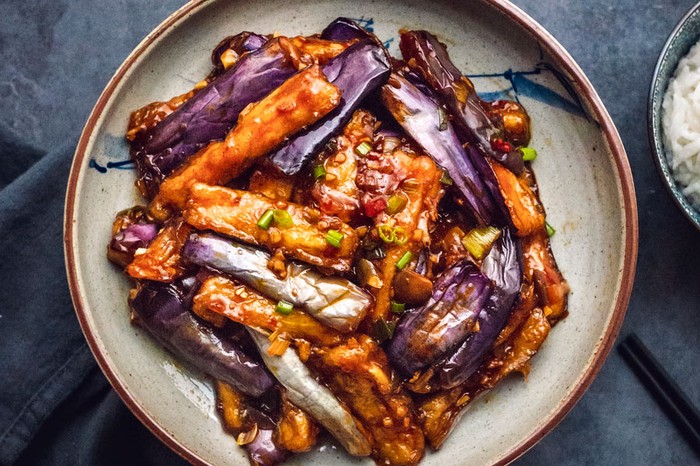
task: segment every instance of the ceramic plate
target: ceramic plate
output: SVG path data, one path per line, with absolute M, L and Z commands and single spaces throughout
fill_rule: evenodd
M 216 412 L 211 384 L 200 374 L 180 364 L 139 329 L 130 325 L 127 303 L 129 281 L 107 261 L 105 253 L 115 212 L 143 201 L 134 186 L 135 172 L 128 160 L 128 149 L 124 136 L 130 112 L 148 102 L 166 99 L 188 90 L 210 71 L 209 53 L 222 37 L 245 30 L 267 33 L 278 31 L 286 35 L 316 33 L 337 16 L 349 16 L 376 33 L 397 56 L 399 28 L 432 30 L 445 42 L 455 63 L 470 76 L 484 98 L 518 98 L 529 110 L 533 123 L 533 142 L 540 155 L 534 164 L 549 222 L 558 230 L 551 243 L 561 269 L 571 286 L 570 316 L 555 328 L 534 360 L 528 383 L 514 376 L 473 405 L 440 451 L 426 454 L 423 465 L 507 463 L 520 455 L 552 429 L 575 404 L 600 368 L 618 332 L 630 294 L 637 251 L 637 215 L 633 185 L 627 158 L 613 123 L 586 77 L 566 52 L 545 30 L 513 5 L 502 0 L 455 2 L 449 1 L 259 1 L 213 0 L 189 2 L 148 36 L 117 71 L 94 108 L 80 140 L 70 176 L 66 206 L 65 238 L 68 275 L 75 307 L 84 332 L 98 362 L 120 396 L 146 426 L 173 449 L 194 463 L 248 464 L 244 453 L 230 436 L 224 433 Z M 293 457 L 288 464 L 371 464 L 370 460 L 352 460 L 329 441 L 307 454 Z

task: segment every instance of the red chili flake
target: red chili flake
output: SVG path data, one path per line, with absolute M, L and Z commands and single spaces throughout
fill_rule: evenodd
M 493 150 L 498 151 L 504 153 L 510 153 L 513 149 L 512 145 L 506 141 L 500 138 L 495 138 L 491 140 L 491 146 Z
M 379 197 L 368 201 L 364 203 L 364 207 L 365 215 L 372 218 L 377 216 L 385 210 L 387 206 L 387 201 L 383 197 Z

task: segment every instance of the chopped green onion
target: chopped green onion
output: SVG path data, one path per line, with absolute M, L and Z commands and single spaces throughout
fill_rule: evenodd
M 292 303 L 282 300 L 280 300 L 277 304 L 276 308 L 275 309 L 276 312 L 285 315 L 289 315 L 293 311 L 294 307 Z
M 354 150 L 358 155 L 363 156 L 367 155 L 372 149 L 372 148 L 371 144 L 365 141 L 356 146 Z
M 326 176 L 326 171 L 323 165 L 316 165 L 313 170 L 313 178 L 317 180 Z
M 408 197 L 404 192 L 399 191 L 389 197 L 385 211 L 388 215 L 393 215 L 402 211 L 406 206 L 408 201 Z
M 375 338 L 381 343 L 392 338 L 395 330 L 395 322 L 385 320 L 384 318 L 380 318 L 375 324 L 374 329 Z
M 408 193 L 414 192 L 420 187 L 420 183 L 417 179 L 413 178 L 410 178 L 403 181 L 402 186 L 403 190 Z
M 411 252 L 410 251 L 406 251 L 397 262 L 395 265 L 397 269 L 401 270 L 405 268 L 410 262 L 411 261 L 413 256 Z
M 392 300 L 391 303 L 391 312 L 395 313 L 396 314 L 402 314 L 405 310 L 406 305 L 403 303 L 399 303 Z
M 493 226 L 485 226 L 476 228 L 467 233 L 461 241 L 464 246 L 473 257 L 480 260 L 487 256 L 493 244 L 501 235 L 501 230 Z
M 449 186 L 453 185 L 453 181 L 446 171 L 443 171 L 442 175 L 439 181 L 443 184 Z
M 448 129 L 448 118 L 443 108 L 442 107 L 438 107 L 439 126 L 438 129 L 440 131 L 444 131 Z
M 288 228 L 294 225 L 293 219 L 289 213 L 285 210 L 279 209 L 275 209 L 273 215 L 275 224 L 281 228 Z
M 403 227 L 399 226 L 398 226 L 394 228 L 393 233 L 394 239 L 394 243 L 400 246 L 406 244 L 409 238 L 408 234 Z
M 545 228 L 548 236 L 551 237 L 556 233 L 556 229 L 553 228 L 549 223 L 545 221 Z
M 536 159 L 538 154 L 536 150 L 532 148 L 528 147 L 522 147 L 518 149 L 521 153 L 524 161 L 532 161 Z
M 259 219 L 257 223 L 257 226 L 265 230 L 267 230 L 270 226 L 272 222 L 274 214 L 274 210 L 272 209 L 268 209 Z
M 377 226 L 378 233 L 381 239 L 386 243 L 393 243 L 395 238 L 394 235 L 394 230 L 391 226 L 384 224 Z
M 386 256 L 386 252 L 383 247 L 380 246 L 373 249 L 366 253 L 366 258 L 370 260 L 381 259 L 385 258 Z
M 337 248 L 340 248 L 341 242 L 344 237 L 344 234 L 336 230 L 329 230 L 327 233 L 325 238 L 328 243 L 333 246 Z

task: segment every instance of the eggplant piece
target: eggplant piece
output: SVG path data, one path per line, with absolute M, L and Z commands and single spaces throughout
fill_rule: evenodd
M 417 464 L 424 452 L 424 437 L 416 421 L 413 411 L 413 403 L 407 392 L 393 380 L 392 370 L 385 354 L 377 341 L 364 334 L 358 334 L 341 344 L 330 348 L 319 348 L 313 351 L 308 361 L 310 367 L 362 424 L 372 441 L 372 457 L 378 465 L 412 466 Z
M 225 334 L 202 323 L 188 310 L 186 290 L 179 284 L 164 284 L 156 282 L 142 282 L 135 297 L 129 301 L 135 317 L 135 323 L 149 332 L 155 339 L 181 359 L 215 378 L 230 384 L 242 392 L 253 397 L 259 397 L 275 385 L 273 378 L 263 365 L 244 352 L 242 348 L 228 338 Z
M 214 235 L 206 234 L 191 234 L 183 249 L 182 254 L 185 260 L 198 265 L 208 267 L 230 275 L 272 299 L 285 300 L 305 310 L 315 318 L 324 324 L 343 333 L 354 331 L 363 319 L 372 303 L 371 297 L 362 289 L 346 279 L 321 275 L 308 266 L 289 261 L 286 267 L 286 278 L 281 279 L 266 266 L 272 257 L 266 252 L 230 241 Z
M 237 283 L 222 275 L 212 275 L 205 278 L 194 296 L 192 310 L 199 316 L 206 316 L 211 320 L 219 319 L 230 320 L 254 328 L 272 333 L 277 332 L 293 339 L 301 339 L 317 345 L 328 346 L 337 344 L 343 340 L 343 335 L 336 331 L 322 324 L 305 312 L 296 310 L 287 315 L 276 312 L 276 302 L 264 297 L 248 286 Z
M 256 435 L 251 441 L 241 446 L 248 452 L 251 464 L 257 466 L 274 466 L 284 461 L 290 456 L 289 452 L 276 441 L 275 435 L 277 428 L 274 421 L 267 412 L 263 412 L 260 408 L 262 400 L 250 400 L 241 394 L 233 387 L 217 379 L 215 383 L 215 389 L 217 400 L 217 407 L 225 428 L 238 439 L 241 434 L 245 436 L 252 432 Z M 243 330 L 243 334 L 248 335 Z
M 137 206 L 124 210 L 118 213 L 112 227 L 112 238 L 107 249 L 107 255 L 109 260 L 123 268 L 133 261 L 136 251 L 140 249 L 146 248 L 157 235 L 159 228 L 157 224 L 149 217 L 145 208 L 141 206 Z
M 157 125 L 139 136 L 131 145 L 131 156 L 138 168 L 140 189 L 148 199 L 155 195 L 162 180 L 187 159 L 210 142 L 222 139 L 236 122 L 241 111 L 252 102 L 258 101 L 280 85 L 297 71 L 295 60 L 288 52 L 281 39 L 273 39 L 263 47 L 243 57 L 231 68 L 191 98 Z
M 185 269 L 181 261 L 180 252 L 192 229 L 180 216 L 168 221 L 144 251 L 139 252 L 125 269 L 128 275 L 135 279 L 171 282 L 177 278 L 183 276 Z
M 150 211 L 156 218 L 167 217 L 172 213 L 170 207 L 185 209 L 190 188 L 197 181 L 212 185 L 223 185 L 240 175 L 256 161 L 261 158 L 295 134 L 316 123 L 338 106 L 341 102 L 341 92 L 338 87 L 330 83 L 318 65 L 311 65 L 290 78 L 261 100 L 248 107 L 238 120 L 236 127 L 227 134 L 225 140 L 212 143 L 189 159 L 162 183 L 156 197 L 151 203 Z
M 245 31 L 238 34 L 224 38 L 212 51 L 211 59 L 214 69 L 209 77 L 217 77 L 224 73 L 231 65 L 227 66 L 228 62 L 233 58 L 235 64 L 243 54 L 256 51 L 262 47 L 268 42 L 269 38 L 252 32 Z M 228 55 L 234 55 L 229 58 Z
M 508 229 L 504 229 L 499 240 L 494 244 L 489 254 L 483 261 L 481 271 L 495 284 L 495 289 L 478 319 L 479 331 L 471 334 L 456 351 L 439 366 L 436 372 L 440 385 L 444 388 L 453 388 L 466 381 L 478 368 L 492 347 L 500 332 L 503 328 L 511 312 L 519 293 L 523 275 L 521 245 L 519 240 L 513 237 Z
M 321 150 L 333 135 L 348 123 L 354 111 L 365 97 L 384 83 L 389 76 L 390 66 L 385 50 L 370 40 L 362 40 L 349 48 L 322 67 L 323 72 L 331 83 L 342 91 L 342 100 L 339 106 L 325 117 L 305 131 L 292 138 L 268 157 L 281 171 L 290 176 L 300 171 L 303 165 Z
M 269 356 L 268 351 L 271 344 L 267 336 L 252 329 L 248 329 L 266 365 L 281 384 L 286 388 L 288 397 L 291 402 L 308 413 L 331 433 L 352 456 L 368 456 L 371 452 L 371 445 L 366 437 L 357 425 L 354 418 L 332 393 L 329 389 L 317 382 L 309 370 L 300 359 L 294 350 L 285 351 L 281 356 Z
M 376 119 L 370 112 L 360 109 L 354 112 L 349 123 L 344 128 L 342 134 L 335 137 L 333 147 L 325 150 L 322 158 L 318 161 L 326 173 L 315 181 L 311 194 L 316 201 L 321 211 L 329 215 L 335 215 L 345 222 L 349 222 L 358 217 L 360 207 L 359 192 L 356 182 L 358 171 L 359 156 L 354 149 L 363 142 L 372 143 L 377 123 Z
M 329 24 L 322 32 L 320 37 L 323 39 L 338 41 L 346 41 L 354 39 L 362 39 L 375 37 L 374 35 L 368 32 L 351 19 L 343 17 L 339 17 Z
M 247 191 L 196 183 L 191 187 L 187 208 L 183 213 L 185 220 L 191 225 L 200 230 L 210 230 L 273 251 L 280 251 L 285 257 L 294 258 L 318 266 L 345 272 L 349 271 L 352 265 L 352 260 L 358 245 L 358 235 L 354 229 L 336 217 L 323 215 L 316 209 L 303 205 L 272 200 L 265 196 Z M 274 221 L 265 229 L 256 224 L 268 211 L 286 213 L 287 224 L 281 225 Z M 330 229 L 342 234 L 342 239 L 336 247 L 329 244 L 326 238 Z
M 485 225 L 493 224 L 500 217 L 500 209 L 494 200 L 490 190 L 481 177 L 480 173 L 466 153 L 453 126 L 448 120 L 440 106 L 428 95 L 422 92 L 418 86 L 399 74 L 393 72 L 387 84 L 382 87 L 381 98 L 384 105 L 404 129 L 451 177 L 455 186 L 464 198 L 476 220 Z
M 470 335 L 479 316 L 493 293 L 493 287 L 489 279 L 484 276 L 473 263 L 465 260 L 456 264 L 441 274 L 435 282 L 433 294 L 429 301 L 422 307 L 408 313 L 400 320 L 387 351 L 389 358 L 405 375 L 410 376 L 447 356 Z
M 522 156 L 513 146 L 502 139 L 505 133 L 502 121 L 491 116 L 478 96 L 471 81 L 462 74 L 449 58 L 445 45 L 439 42 L 435 36 L 426 31 L 408 31 L 402 33 L 399 46 L 404 59 L 412 70 L 417 71 L 443 99 L 451 114 L 455 117 L 453 121 L 468 138 L 483 153 L 504 164 L 517 173 L 522 172 L 523 164 Z

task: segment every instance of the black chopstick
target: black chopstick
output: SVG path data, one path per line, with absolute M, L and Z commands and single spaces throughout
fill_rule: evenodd
M 700 455 L 700 413 L 680 388 L 667 373 L 637 336 L 631 332 L 617 348 L 625 360 L 648 390 L 653 395 L 657 402 L 680 431 L 698 455 Z

